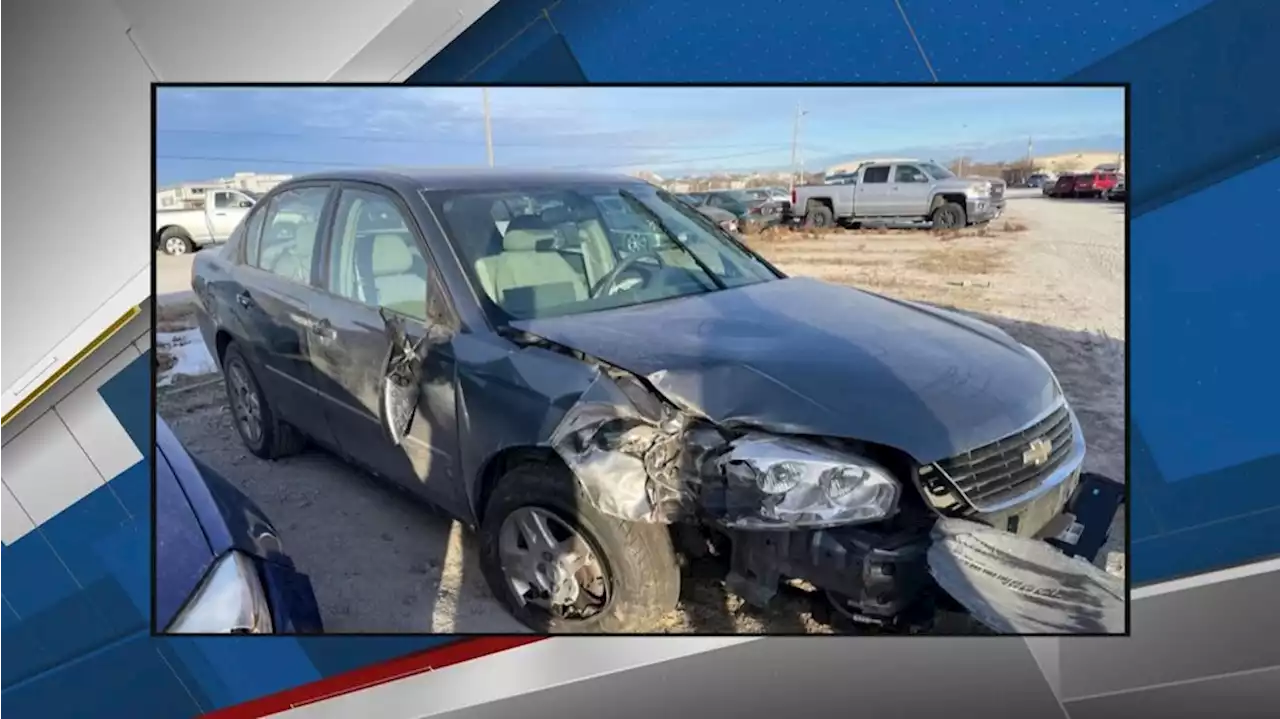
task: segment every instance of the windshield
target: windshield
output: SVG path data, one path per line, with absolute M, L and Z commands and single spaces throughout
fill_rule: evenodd
M 511 321 L 578 314 L 722 290 L 779 278 L 773 269 L 697 211 L 670 194 L 646 184 L 576 185 L 493 191 L 422 191 L 422 196 L 439 219 L 491 316 L 501 325 Z
M 933 163 L 923 163 L 918 166 L 922 169 L 935 180 L 943 180 L 955 177 L 955 174 L 944 168 Z

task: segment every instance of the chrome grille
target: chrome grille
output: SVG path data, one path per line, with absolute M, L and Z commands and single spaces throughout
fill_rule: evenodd
M 1074 438 L 1073 426 L 1067 405 L 1063 404 L 1045 418 L 1009 437 L 936 463 L 936 468 L 942 471 L 969 504 L 980 511 L 1000 506 L 1034 490 L 1064 463 L 1071 454 Z M 1048 441 L 1047 455 L 1040 465 L 1028 460 L 1028 454 L 1036 440 Z M 922 476 L 928 473 L 931 467 L 921 470 Z

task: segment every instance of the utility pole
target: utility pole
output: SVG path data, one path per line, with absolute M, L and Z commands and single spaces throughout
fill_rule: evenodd
M 494 152 L 492 135 L 491 118 L 488 88 L 482 88 L 485 135 L 487 152 L 488 166 L 494 168 Z
M 794 189 L 797 183 L 797 171 L 802 172 L 802 166 L 798 165 L 799 140 L 801 119 L 806 113 L 798 102 L 794 120 L 791 153 L 792 180 L 790 189 Z M 800 178 L 802 182 L 804 178 Z

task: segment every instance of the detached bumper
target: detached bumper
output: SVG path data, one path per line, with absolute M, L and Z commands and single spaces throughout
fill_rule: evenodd
M 817 530 L 795 531 L 736 531 L 729 533 L 733 544 L 728 588 L 759 607 L 771 601 L 783 579 L 799 579 L 844 598 L 848 606 L 871 618 L 888 620 L 905 613 L 937 586 L 930 572 L 928 554 L 935 541 L 928 526 L 890 532 L 874 525 Z M 1057 490 L 1019 507 L 982 519 L 1001 533 L 1039 539 L 1067 554 L 1091 561 L 1106 539 L 1114 513 L 1123 497 L 1122 485 L 1103 478 L 1085 475 L 1067 499 Z M 1074 484 L 1064 483 L 1064 490 Z

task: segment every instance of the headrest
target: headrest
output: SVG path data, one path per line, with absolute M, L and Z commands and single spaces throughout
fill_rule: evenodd
M 375 276 L 380 276 L 409 273 L 413 268 L 414 262 L 414 256 L 408 245 L 404 236 L 393 234 L 379 234 L 371 238 L 372 271 Z
M 575 221 L 573 214 L 568 207 L 562 205 L 545 208 L 540 214 L 542 221 L 548 225 L 553 225 L 571 223 Z
M 503 250 L 507 252 L 531 252 L 550 249 L 555 246 L 556 236 L 552 229 L 513 229 L 515 222 L 513 221 L 503 238 Z
M 527 214 L 529 215 L 518 215 L 512 218 L 508 226 L 508 231 L 513 229 L 520 230 L 548 230 L 552 226 L 539 215 Z

